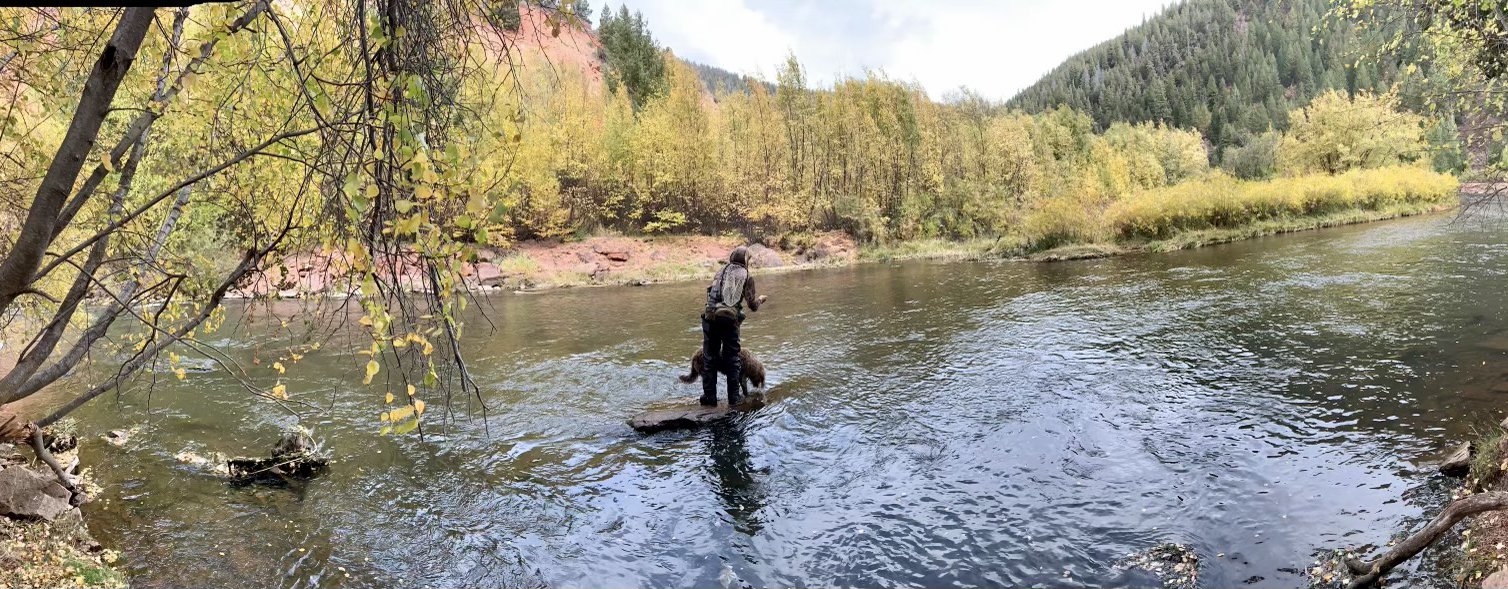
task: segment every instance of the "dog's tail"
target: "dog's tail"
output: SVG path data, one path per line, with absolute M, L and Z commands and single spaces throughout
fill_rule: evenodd
M 694 355 L 691 362 L 690 371 L 688 374 L 678 377 L 681 382 L 688 384 L 696 381 L 701 375 L 701 366 Z

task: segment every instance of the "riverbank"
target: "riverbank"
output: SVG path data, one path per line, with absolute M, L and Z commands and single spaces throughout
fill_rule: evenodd
M 1032 262 L 1052 262 L 1146 252 L 1166 252 L 1279 234 L 1438 212 L 1460 206 L 1463 188 L 1453 177 L 1413 167 L 1384 168 L 1246 182 L 1219 174 L 1170 186 L 1136 192 L 1108 202 L 1053 198 L 1038 203 L 1006 235 L 962 240 L 931 239 L 861 244 L 845 232 L 793 233 L 759 237 L 751 247 L 751 267 L 766 273 L 914 259 L 1001 259 Z M 570 241 L 552 240 L 524 241 L 507 248 L 484 248 L 461 269 L 465 286 L 474 291 L 533 291 L 592 286 L 642 285 L 705 279 L 724 261 L 729 250 L 748 241 L 742 234 L 717 235 L 644 236 L 600 235 Z M 338 253 L 292 255 L 230 292 L 230 298 L 294 298 L 328 295 L 350 289 L 344 272 L 352 265 Z M 418 259 L 381 260 L 381 273 L 395 277 L 401 288 L 421 292 L 430 284 Z
M 1467 519 L 1460 533 L 1447 536 L 1440 541 L 1457 544 L 1451 551 L 1450 561 L 1454 563 L 1451 572 L 1452 579 L 1459 587 L 1480 587 L 1486 589 L 1503 589 L 1508 586 L 1508 513 L 1492 511 Z M 1451 501 L 1483 492 L 1508 491 L 1508 477 L 1504 476 L 1508 463 L 1508 419 L 1501 423 L 1487 426 L 1465 447 L 1470 466 L 1460 487 L 1450 494 Z
M 1039 262 L 1047 262 L 1097 258 L 1133 253 L 1162 253 L 1234 242 L 1268 236 L 1386 220 L 1441 212 L 1456 209 L 1458 204 L 1409 203 L 1392 205 L 1376 210 L 1350 210 L 1309 217 L 1293 217 L 1264 220 L 1235 227 L 1195 230 L 1180 233 L 1166 239 L 1119 242 L 1101 242 L 1064 246 L 1020 256 L 1015 259 Z
M 0 443 L 0 589 L 31 587 L 63 587 L 122 588 L 127 586 L 126 578 L 112 566 L 118 559 L 118 553 L 106 549 L 90 535 L 81 510 L 68 504 L 68 494 L 45 467 L 29 464 L 15 446 Z M 56 455 L 61 462 L 77 468 L 77 446 Z M 82 484 L 88 485 L 85 477 L 78 477 Z

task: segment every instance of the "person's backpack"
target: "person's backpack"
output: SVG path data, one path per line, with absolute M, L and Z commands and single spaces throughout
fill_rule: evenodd
M 704 316 L 706 320 L 737 321 L 741 309 L 745 283 L 748 277 L 748 270 L 742 265 L 730 263 L 720 270 L 714 283 L 709 289 L 708 301 Z

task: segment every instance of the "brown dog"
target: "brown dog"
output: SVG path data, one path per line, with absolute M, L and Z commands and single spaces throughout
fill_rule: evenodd
M 739 353 L 742 365 L 742 374 L 745 384 L 743 392 L 747 393 L 750 388 L 763 389 L 766 375 L 764 366 L 746 349 L 741 349 Z M 705 351 L 699 347 L 692 357 L 690 373 L 679 377 L 680 381 L 688 384 L 694 382 L 700 377 L 716 378 L 716 370 L 711 375 L 707 375 Z

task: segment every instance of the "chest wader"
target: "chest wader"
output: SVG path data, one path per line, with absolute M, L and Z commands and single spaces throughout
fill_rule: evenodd
M 742 375 L 741 348 L 739 328 L 743 290 L 749 273 L 743 265 L 729 264 L 721 270 L 709 291 L 708 303 L 702 316 L 703 348 L 707 363 L 703 372 L 703 394 L 699 402 L 705 406 L 715 406 L 717 402 L 717 372 L 726 373 L 729 407 L 736 405 L 742 401 Z

